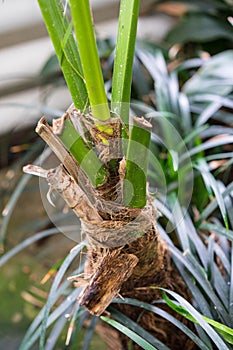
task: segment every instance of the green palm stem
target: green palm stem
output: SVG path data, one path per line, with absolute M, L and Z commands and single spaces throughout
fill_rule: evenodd
M 146 187 L 148 162 L 149 154 L 149 150 L 151 131 L 152 125 L 147 121 L 143 118 L 133 117 L 133 123 L 127 150 L 126 159 L 126 169 L 124 185 L 124 205 L 133 208 L 142 208 L 146 205 L 147 199 L 147 191 Z
M 112 87 L 111 110 L 120 116 L 127 129 L 129 122 L 129 108 L 130 104 L 131 88 L 133 64 L 135 44 L 136 39 L 137 25 L 139 10 L 140 0 L 121 0 L 118 27 L 118 31 L 117 40 L 112 83 Z M 127 138 L 127 133 L 125 132 L 125 128 L 122 128 L 122 137 Z
M 106 168 L 103 164 L 99 159 L 93 150 L 88 147 L 79 133 L 74 127 L 69 119 L 64 119 L 64 125 L 63 130 L 59 138 L 81 167 L 84 172 L 87 176 L 94 187 L 98 187 L 102 185 L 107 181 L 108 175 Z
M 77 46 L 72 33 L 72 24 L 69 24 L 68 20 L 64 13 L 64 9 L 61 2 L 58 0 L 38 0 L 39 5 L 49 34 L 54 46 L 56 54 L 68 87 L 72 97 L 75 107 L 83 111 L 88 105 L 87 84 L 83 77 L 83 71 Z M 94 151 L 89 149 L 78 132 L 68 120 L 65 120 L 64 135 L 59 135 L 60 139 L 66 148 L 73 155 L 75 159 L 81 166 L 92 184 L 97 187 L 105 183 L 107 176 L 107 171 L 96 155 Z M 102 83 L 102 95 L 104 91 L 105 99 L 101 97 L 98 102 L 95 99 L 95 103 L 104 106 L 106 111 L 106 96 L 104 90 L 104 86 Z M 88 33 L 88 35 L 85 40 L 86 44 L 88 42 L 90 34 Z M 106 112 L 104 114 L 104 120 L 107 119 Z M 82 21 L 79 26 L 82 27 Z M 97 86 L 97 90 L 99 91 L 99 86 Z M 97 56 L 97 60 L 99 64 L 99 60 Z M 102 74 L 99 74 L 102 79 Z
M 89 0 L 69 0 L 74 28 L 77 40 L 85 82 L 91 107 L 93 115 L 97 120 L 104 121 L 108 120 L 110 117 L 110 113 L 104 86 L 104 82 L 99 59 L 92 19 L 91 12 L 89 4 Z
M 63 7 L 61 1 L 55 0 L 38 0 L 41 11 L 47 30 L 52 41 L 62 71 L 65 79 L 73 101 L 76 108 L 83 110 L 87 107 L 88 99 L 87 91 L 83 77 L 82 68 L 76 43 L 72 34 L 72 24 L 69 24 L 67 17 L 65 16 Z

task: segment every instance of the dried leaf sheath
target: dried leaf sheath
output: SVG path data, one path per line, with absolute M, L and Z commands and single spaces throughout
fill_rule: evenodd
M 23 168 L 24 172 L 29 173 L 40 176 L 45 177 L 48 182 L 50 186 L 49 192 L 52 190 L 56 190 L 63 198 L 67 204 L 75 213 L 80 219 L 85 221 L 90 222 L 94 225 L 101 222 L 102 220 L 97 211 L 92 205 L 84 193 L 81 189 L 67 172 L 62 165 L 59 166 L 53 169 L 47 170 L 47 171 L 40 167 L 32 165 L 28 165 Z
M 57 135 L 53 131 L 53 130 L 46 121 L 44 116 L 42 117 L 37 124 L 36 131 L 39 135 L 47 144 L 52 150 L 68 172 L 75 182 L 81 188 L 88 198 L 92 205 L 96 206 L 96 195 L 94 190 L 91 185 L 89 180 L 79 165 L 73 157 L 67 150 Z

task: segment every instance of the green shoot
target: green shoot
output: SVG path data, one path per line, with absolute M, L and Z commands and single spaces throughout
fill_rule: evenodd
M 88 103 L 88 98 L 85 83 L 83 79 L 83 75 L 78 50 L 72 32 L 72 25 L 69 25 L 68 19 L 63 12 L 63 8 L 61 2 L 54 0 L 38 0 L 38 1 L 43 17 L 46 26 L 50 37 L 53 43 L 57 57 L 69 90 L 76 108 L 83 110 L 85 109 Z
M 95 118 L 101 121 L 109 120 L 110 116 L 110 113 L 107 101 L 107 97 L 105 91 L 103 78 L 97 48 L 90 8 L 88 0 L 69 0 L 73 23 L 76 36 L 78 43 L 79 50 L 84 76 L 85 82 L 93 114 Z
M 96 187 L 97 187 L 105 183 L 107 179 L 107 170 L 101 162 L 93 150 L 88 148 L 84 141 L 78 132 L 73 126 L 74 125 L 67 118 L 64 123 L 64 128 L 62 134 L 59 136 L 62 142 L 69 151 L 77 161 L 85 173 L 88 177 L 91 183 Z
M 131 91 L 131 87 L 133 63 L 138 18 L 139 10 L 140 0 L 121 0 L 118 27 L 118 31 L 116 49 L 116 53 L 114 65 L 112 88 L 112 94 L 111 109 L 119 115 L 124 124 L 128 125 L 129 121 L 129 110 Z M 123 137 L 125 137 L 125 132 L 123 132 Z
M 136 208 L 140 208 L 145 207 L 147 198 L 146 191 L 146 182 L 148 163 L 149 152 L 150 138 L 151 124 L 143 118 L 139 118 L 133 117 L 133 124 L 128 145 L 127 153 L 126 158 L 126 170 L 124 186 L 124 202 L 125 206 Z
M 233 344 L 233 329 L 221 323 L 207 317 L 203 315 L 200 315 L 203 319 L 205 321 L 210 325 L 214 327 L 228 343 Z M 162 293 L 163 298 L 169 307 L 170 307 L 179 314 L 196 324 L 200 324 L 198 322 L 190 313 L 184 306 L 178 305 L 171 300 L 166 294 L 163 290 Z

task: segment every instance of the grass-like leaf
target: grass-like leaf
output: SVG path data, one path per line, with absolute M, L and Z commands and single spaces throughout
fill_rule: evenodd
M 232 287 L 230 288 L 229 303 L 229 313 L 232 320 L 233 318 L 233 289 Z M 231 270 L 230 281 L 230 285 L 231 287 L 233 284 L 233 264 L 231 264 Z M 233 261 L 233 244 L 231 247 L 231 261 Z
M 188 213 L 187 212 L 184 218 L 188 236 L 189 236 L 191 248 L 191 251 L 197 254 L 198 255 L 204 269 L 207 269 L 208 261 L 207 252 L 207 248 L 203 242 L 200 236 L 196 230 L 196 229 L 192 220 Z
M 207 141 L 202 143 L 198 146 L 194 147 L 190 150 L 189 149 L 189 154 L 184 154 L 182 158 L 181 156 L 181 160 L 185 159 L 189 156 L 191 156 L 195 155 L 199 153 L 207 150 L 213 148 L 223 145 L 227 145 L 233 143 L 233 136 L 231 135 L 224 135 L 224 137 L 216 138 L 208 140 Z
M 99 317 L 104 321 L 112 326 L 127 336 L 140 346 L 142 349 L 149 350 L 157 350 L 157 349 L 144 339 L 134 332 L 122 324 L 114 320 L 108 318 L 104 316 Z
M 227 278 L 221 274 L 223 273 L 219 271 L 219 266 L 215 263 L 214 248 L 215 244 L 216 246 L 215 240 L 213 235 L 211 235 L 205 239 L 209 240 L 208 241 L 208 252 L 207 250 L 208 262 L 207 271 L 208 277 L 211 283 L 214 287 L 225 307 L 227 310 L 229 303 L 229 295 Z
M 11 217 L 15 207 L 26 185 L 31 178 L 31 175 L 27 174 L 24 174 L 18 183 L 11 196 L 2 213 L 3 217 L 2 223 L 0 231 L 0 251 L 3 250 L 4 239 L 6 234 L 7 228 Z M 34 162 L 33 164 L 35 165 L 39 165 L 49 157 L 51 153 L 51 149 L 47 149 L 43 154 L 43 155 L 38 157 Z
M 60 335 L 64 328 L 66 323 L 67 323 L 67 319 L 66 319 L 63 314 L 56 322 L 52 330 L 49 335 L 45 346 L 45 350 L 53 350 L 55 347 L 55 345 Z
M 112 307 L 110 307 L 109 310 L 111 313 L 111 317 L 113 318 L 117 321 L 121 322 L 130 329 L 136 333 L 143 338 L 150 342 L 150 344 L 154 346 L 159 350 L 170 350 L 168 347 L 154 337 L 148 332 L 142 328 L 139 324 L 133 321 L 122 313 Z
M 204 274 L 203 268 L 189 251 L 187 251 L 183 254 L 176 248 L 174 246 L 171 240 L 170 241 L 166 234 L 160 227 L 160 232 L 162 236 L 168 243 L 172 254 L 173 260 L 194 297 L 200 309 L 203 313 L 209 317 L 212 317 L 212 301 L 216 302 L 215 306 L 218 305 L 217 309 L 220 319 L 224 315 L 222 322 L 227 322 L 227 324 L 230 324 L 230 320 L 229 316 L 226 311 L 227 307 L 227 286 L 220 273 L 216 268 L 214 261 L 211 261 L 211 268 L 214 269 L 214 275 L 215 277 L 213 286 L 208 282 L 206 273 Z M 206 248 L 200 243 L 195 247 L 196 242 L 194 237 L 193 244 L 196 250 L 200 245 L 202 249 L 202 253 L 208 258 L 208 252 Z M 193 279 L 194 277 L 199 282 L 201 287 L 209 292 L 205 295 L 203 294 L 198 286 Z M 204 260 L 204 264 L 207 270 L 208 259 Z M 216 291 L 217 291 L 221 299 L 217 296 Z M 192 236 L 191 232 L 189 236 Z M 211 298 L 208 297 L 211 295 Z
M 213 320 L 203 315 L 200 316 L 206 321 L 206 322 L 214 327 L 222 336 L 228 343 L 233 344 L 233 329 Z M 182 306 L 180 306 L 175 303 L 170 299 L 169 299 L 167 295 L 163 292 L 163 297 L 167 304 L 169 306 L 175 311 L 186 318 L 194 323 L 198 323 L 194 317 Z
M 33 236 L 28 238 L 20 243 L 2 256 L 0 259 L 0 266 L 4 265 L 6 262 L 18 253 L 23 250 L 30 245 L 45 237 L 52 235 L 61 233 L 61 228 L 64 233 L 67 232 L 76 231 L 78 227 L 74 226 L 63 226 L 65 227 L 60 227 L 60 229 L 54 228 L 46 230 L 43 231 L 33 235 Z
M 78 287 L 72 291 L 67 297 L 50 315 L 47 320 L 47 327 L 51 326 L 62 314 L 64 318 L 64 314 L 71 312 L 72 310 L 72 306 L 77 302 L 77 298 L 81 291 Z M 43 317 L 45 309 L 46 308 L 43 308 L 40 313 L 35 320 L 36 320 L 36 323 L 32 324 L 34 329 L 36 330 L 32 332 L 32 328 L 29 329 L 30 332 L 26 333 L 26 334 L 19 348 L 19 350 L 30 350 L 33 344 L 41 337 L 41 333 L 43 330 L 42 325 L 38 325 L 38 323 L 43 323 Z M 56 294 L 56 298 L 57 298 L 61 295 Z M 37 328 L 36 326 L 35 328 L 36 324 L 37 322 Z M 45 344 L 44 346 L 43 344 L 43 350 L 44 348 Z
M 54 322 L 62 315 L 64 316 L 65 311 L 76 302 L 77 297 L 82 289 L 76 288 L 73 292 L 70 287 L 70 283 L 68 280 L 64 280 L 59 287 L 55 292 L 53 296 L 53 306 L 63 295 L 67 296 L 51 314 L 49 315 L 47 325 L 48 327 Z M 43 320 L 46 304 L 33 321 L 30 326 L 25 335 L 19 350 L 25 350 L 30 349 L 33 344 L 39 339 L 41 332 L 41 323 Z M 82 265 L 72 273 L 76 274 L 83 272 L 83 265 Z M 75 317 L 77 306 L 74 311 L 73 317 Z
M 217 208 L 218 204 L 215 198 L 210 204 L 208 204 L 201 214 L 199 219 L 198 221 L 199 225 L 203 220 L 207 219 L 216 208 Z M 227 187 L 225 191 L 222 194 L 223 198 L 224 198 L 230 194 L 233 190 L 233 182 L 231 182 Z M 228 235 L 228 231 L 224 230 L 226 231 L 222 231 L 222 233 L 225 237 L 227 235 L 230 240 L 232 240 L 232 239 L 231 235 Z
M 64 261 L 65 258 L 63 258 L 61 259 L 53 265 L 42 279 L 41 282 L 41 284 L 45 284 L 57 271 L 60 267 Z
M 233 50 L 228 50 L 230 51 L 225 51 L 216 55 L 206 62 L 203 66 L 192 78 L 188 80 L 183 88 L 183 90 L 188 96 L 200 94 L 200 92 L 206 93 L 207 92 L 220 96 L 224 96 L 231 92 L 232 88 L 232 79 L 233 75 L 229 68 L 233 59 Z
M 40 336 L 41 322 L 42 322 L 45 308 L 45 306 L 44 306 L 30 325 L 25 335 L 20 346 L 20 350 L 24 350 L 28 349 L 38 340 Z M 67 289 L 68 281 L 65 281 L 56 293 L 56 296 L 53 298 L 57 301 L 59 297 L 61 297 Z M 61 304 L 59 307 L 60 308 Z M 57 308 L 56 311 L 57 313 Z M 50 317 L 51 319 L 51 314 Z
M 208 126 L 208 128 L 207 128 L 200 133 L 201 138 L 205 138 L 210 137 L 221 135 L 229 135 L 233 134 L 233 129 L 230 127 L 226 127 L 218 125 L 214 125 L 212 126 Z
M 221 193 L 217 182 L 212 174 L 210 173 L 209 168 L 205 160 L 200 158 L 195 166 L 199 171 L 202 176 L 205 183 L 206 187 L 209 191 L 213 191 L 213 193 L 214 193 L 223 219 L 227 229 L 228 229 L 228 222 L 226 209 L 223 197 Z
M 207 333 L 211 338 L 216 346 L 220 349 L 230 350 L 227 346 L 213 329 L 209 325 L 209 324 L 219 331 L 226 341 L 232 344 L 233 342 L 233 330 L 230 328 L 220 323 L 210 319 L 204 316 L 197 312 L 191 304 L 182 297 L 176 293 L 165 289 L 162 290 L 166 292 L 171 295 L 177 300 L 178 300 L 181 305 L 182 306 L 178 306 L 174 303 L 167 297 L 165 293 L 163 293 L 163 297 L 167 304 L 174 310 L 188 319 L 201 325 L 202 327 Z
M 216 112 L 221 108 L 222 104 L 218 101 L 213 101 L 215 102 L 212 102 L 206 107 L 204 109 L 198 117 L 195 124 L 197 127 L 206 123 L 215 113 Z
M 218 102 L 222 107 L 231 108 L 232 110 L 233 106 L 233 102 L 231 98 L 226 97 L 222 97 L 216 94 L 204 93 L 200 94 L 197 94 L 191 97 L 189 97 L 189 100 L 192 102 L 205 103 Z M 219 82 L 213 82 L 213 84 L 217 84 Z
M 178 320 L 173 316 L 166 311 L 160 308 L 150 304 L 134 299 L 129 298 L 125 298 L 123 299 L 115 299 L 114 302 L 126 304 L 135 306 L 152 312 L 158 315 L 167 320 L 173 324 L 182 331 L 200 347 L 200 349 L 205 350 L 209 350 L 209 349 L 203 341 L 186 326 L 181 322 Z
M 222 235 L 227 238 L 231 241 L 233 241 L 233 230 L 226 229 L 225 227 L 219 225 L 206 222 L 202 222 L 204 223 L 200 224 L 199 228 L 204 230 L 213 231 L 220 235 Z
M 49 313 L 54 301 L 54 294 L 58 287 L 66 271 L 69 267 L 71 263 L 76 257 L 78 255 L 85 245 L 85 242 L 81 242 L 74 248 L 72 250 L 68 256 L 66 258 L 62 264 L 57 274 L 51 287 L 49 295 L 45 306 L 44 315 L 41 327 L 40 342 L 40 350 L 43 350 L 44 345 L 45 341 L 45 337 L 47 325 L 48 317 L 49 317 Z
M 88 350 L 94 333 L 95 331 L 95 327 L 99 320 L 99 318 L 97 317 L 92 317 L 90 324 L 85 334 L 82 347 L 82 350 Z
M 186 70 L 191 69 L 199 68 L 204 62 L 205 64 L 205 60 L 201 58 L 190 58 L 192 59 L 187 59 L 181 62 L 175 69 L 177 72 L 181 72 Z
M 9 222 L 16 204 L 26 185 L 32 176 L 28 174 L 25 174 L 21 179 L 18 184 L 10 198 L 2 213 L 3 217 L 0 233 L 0 251 L 4 250 L 3 246 L 6 233 Z
M 215 243 L 214 246 L 214 250 L 216 254 L 216 255 L 220 260 L 224 268 L 226 273 L 230 276 L 231 267 L 230 263 L 229 258 L 225 253 L 224 251 L 219 244 Z
M 196 280 L 200 285 L 208 296 L 209 300 L 211 300 L 215 306 L 216 313 L 217 311 L 219 316 L 219 317 L 223 323 L 225 323 L 230 324 L 230 320 L 229 315 L 228 315 L 224 306 L 216 294 L 213 287 L 207 279 L 207 277 L 202 268 L 192 254 L 188 251 L 186 251 L 184 256 L 175 246 L 171 246 L 169 247 L 175 263 L 177 262 L 186 268 Z
M 180 205 L 176 195 L 172 192 L 168 199 L 169 201 L 170 207 L 174 209 L 172 210 L 173 220 L 173 224 L 175 225 L 178 239 L 183 250 L 183 251 L 190 250 L 190 245 L 187 233 L 187 229 L 185 220 L 184 219 L 185 214 L 182 209 Z

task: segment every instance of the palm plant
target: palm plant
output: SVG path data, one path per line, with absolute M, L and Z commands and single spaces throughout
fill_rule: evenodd
M 229 282 L 231 278 L 231 247 L 228 240 L 232 240 L 231 200 L 232 184 L 228 174 L 232 152 L 225 150 L 232 141 L 231 116 L 229 112 L 232 107 L 231 82 L 224 69 L 232 58 L 232 52 L 227 52 L 213 58 L 207 63 L 199 59 L 184 62 L 169 74 L 164 59 L 160 53 L 137 48 L 135 61 L 139 64 L 138 72 L 145 67 L 156 90 L 149 94 L 150 106 L 136 102 L 130 107 L 134 112 L 148 117 L 158 132 L 151 132 L 151 152 L 148 151 L 151 126 L 138 118 L 134 118 L 128 142 L 130 85 L 128 79 L 131 75 L 136 18 L 129 30 L 133 27 L 132 41 L 124 42 L 125 37 L 119 33 L 119 51 L 114 68 L 111 109 L 122 118 L 119 126 L 114 118 L 108 119 L 110 113 L 103 92 L 100 98 L 101 109 L 97 108 L 95 98 L 88 92 L 82 78 L 85 71 L 78 60 L 73 62 L 73 51 L 77 48 L 71 34 L 72 27 L 61 14 L 57 1 L 46 2 L 39 0 L 52 39 L 56 41 L 55 48 L 75 104 L 59 121 L 63 126 L 62 132 L 56 122 L 53 132 L 44 119 L 40 122 L 37 130 L 59 157 L 66 169 L 59 167 L 55 171 L 46 171 L 34 166 L 26 170 L 45 176 L 81 218 L 86 229 L 88 214 L 99 224 L 99 215 L 111 216 L 113 222 L 125 220 L 124 227 L 132 221 L 134 226 L 126 240 L 115 241 L 121 231 L 114 227 L 114 235 L 108 234 L 112 241 L 96 241 L 96 226 L 92 235 L 89 228 L 87 236 L 89 242 L 87 263 L 83 277 L 83 265 L 78 269 L 74 267 L 68 282 L 65 278 L 67 270 L 88 242 L 79 243 L 61 263 L 51 288 L 47 302 L 28 330 L 21 345 L 21 349 L 29 349 L 40 338 L 40 349 L 53 348 L 66 322 L 63 314 L 69 314 L 69 328 L 66 341 L 67 346 L 75 341 L 75 336 L 89 319 L 83 348 L 87 348 L 99 320 L 98 316 L 112 302 L 108 310 L 112 317 L 101 316 L 102 320 L 114 326 L 141 347 L 146 349 L 193 348 L 212 349 L 213 344 L 220 349 L 231 349 L 232 340 L 231 291 Z M 146 187 L 145 175 L 148 156 L 150 161 L 148 173 L 152 191 L 157 189 L 158 193 L 153 200 L 157 209 L 164 215 L 158 219 L 159 237 L 154 222 L 154 210 L 149 201 L 145 207 Z M 53 229 L 35 235 L 1 258 L 0 263 L 6 262 L 14 253 L 43 236 L 54 234 L 57 230 Z M 152 230 L 136 224 L 132 219 L 138 218 L 145 209 L 152 211 Z M 111 145 L 118 150 L 110 160 L 101 157 Z M 145 81 L 134 81 L 135 91 L 139 91 L 142 84 L 149 89 L 147 76 Z M 185 72 L 189 77 L 179 91 L 179 76 Z M 131 62 L 125 62 L 127 56 L 124 49 L 128 44 L 131 49 Z M 61 37 L 57 39 L 53 31 L 58 20 Z M 123 12 L 119 27 L 124 28 L 124 20 L 128 22 L 127 12 Z M 70 1 L 72 17 L 78 16 L 78 10 Z M 71 200 L 76 197 L 84 206 L 84 211 Z M 119 346 L 126 346 L 128 338 L 120 337 Z M 54 174 L 67 182 L 61 187 Z M 175 299 L 171 300 L 157 288 L 162 287 L 166 293 Z M 164 301 L 174 310 L 172 315 L 164 305 Z M 54 325 L 46 340 L 46 331 L 53 323 Z M 86 112 L 89 98 L 92 114 Z M 79 119 L 77 128 L 73 127 L 76 115 Z M 218 174 L 224 174 L 225 183 L 218 178 Z M 110 213 L 109 202 L 116 206 Z M 172 256 L 173 264 L 169 262 L 169 250 Z M 73 21 L 79 43 L 78 29 Z M 95 316 L 90 316 L 82 304 Z M 83 2 L 84 8 L 87 12 L 87 2 Z M 165 174 L 166 184 L 160 177 Z M 118 291 L 123 298 L 116 298 Z M 72 288 L 73 279 L 77 288 Z M 75 195 L 72 199 L 68 190 Z M 153 301 L 160 305 L 154 307 Z M 201 69 L 194 74 L 197 67 Z M 84 110 L 78 113 L 77 108 Z M 182 317 L 174 317 L 179 313 Z M 155 329 L 155 321 L 159 330 Z M 76 50 L 75 57 L 79 57 Z

